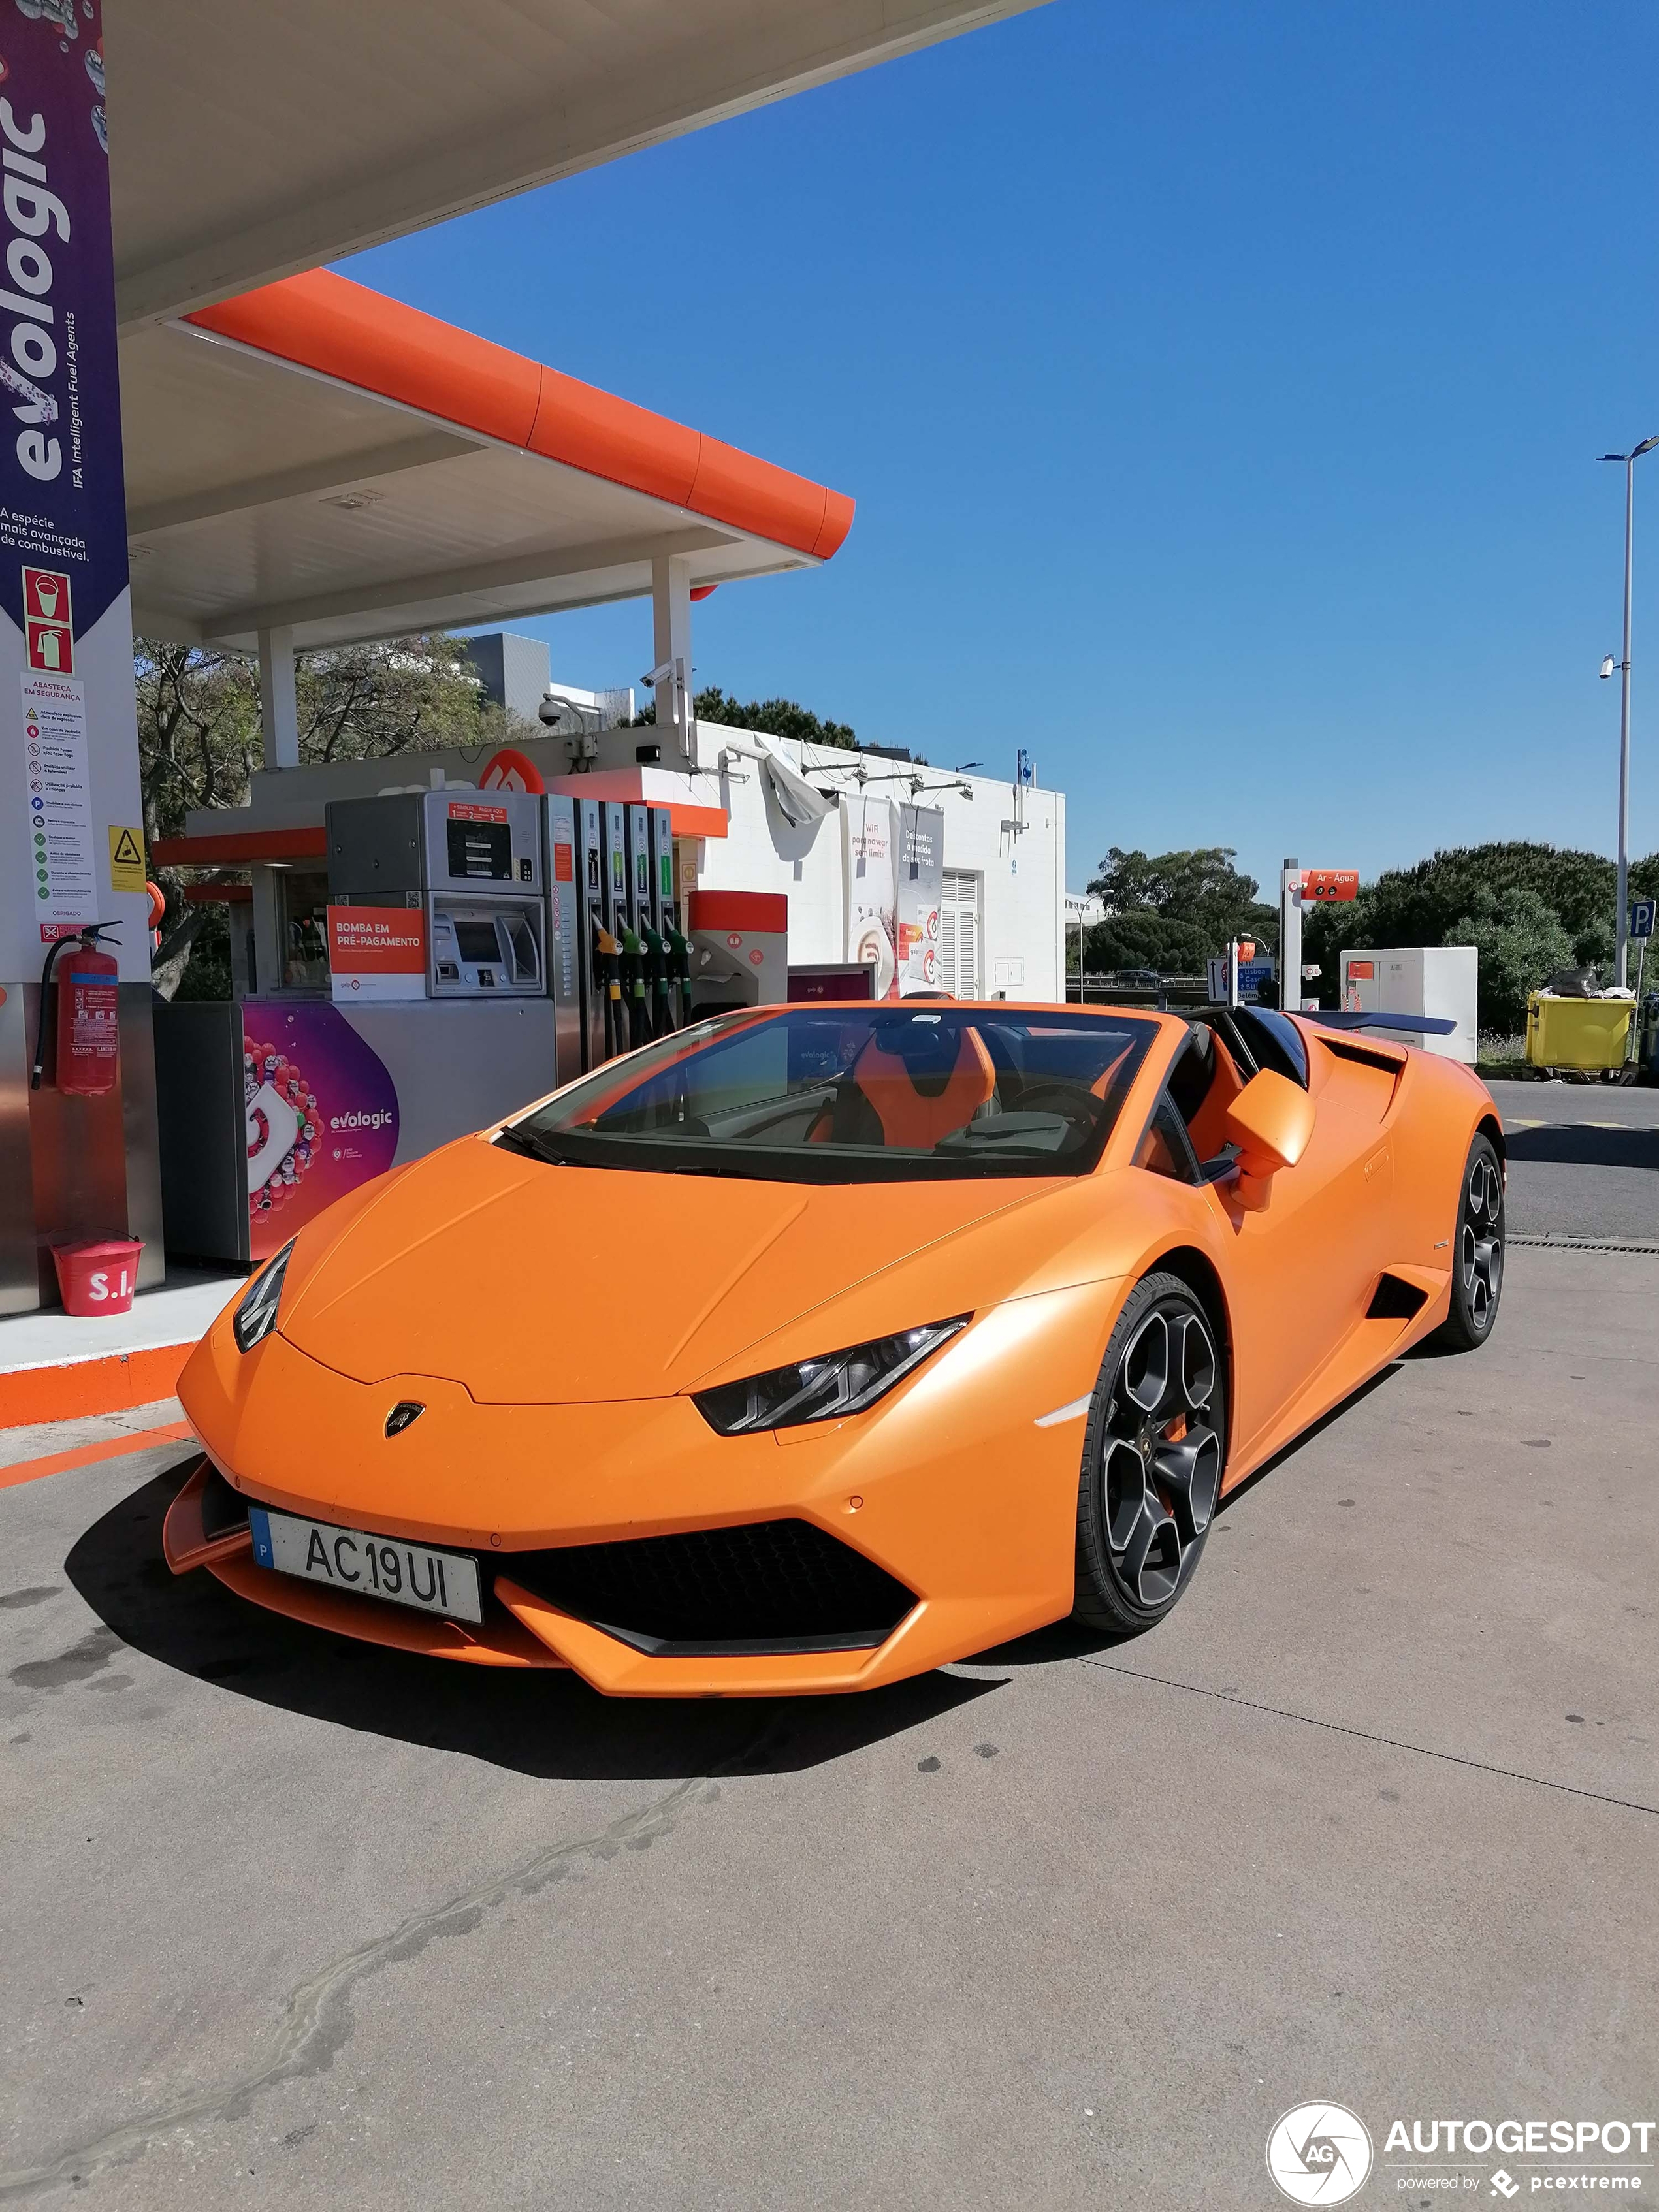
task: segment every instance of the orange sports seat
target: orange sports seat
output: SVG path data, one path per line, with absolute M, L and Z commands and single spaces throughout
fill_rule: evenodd
M 1212 1036 L 1214 1070 L 1209 1089 L 1188 1127 L 1196 1158 L 1200 1163 L 1219 1155 L 1225 1142 L 1225 1115 L 1243 1090 L 1243 1079 L 1232 1056 L 1220 1036 Z
M 996 1088 L 996 1069 L 975 1029 L 967 1026 L 963 1031 L 957 1059 L 937 1096 L 924 1095 L 902 1058 L 883 1051 L 873 1036 L 860 1055 L 853 1071 L 854 1080 L 879 1119 L 887 1147 L 930 1151 L 942 1138 L 967 1125 L 976 1109 L 990 1101 Z

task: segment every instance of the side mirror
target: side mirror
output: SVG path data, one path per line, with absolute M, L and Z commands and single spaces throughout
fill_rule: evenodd
M 1267 1182 L 1277 1171 L 1295 1165 L 1303 1156 L 1314 1128 L 1315 1110 L 1312 1100 L 1297 1084 L 1273 1071 L 1264 1069 L 1247 1083 L 1227 1112 L 1224 1125 L 1226 1139 L 1238 1147 L 1240 1178 L 1237 1194 L 1248 1211 L 1266 1204 Z

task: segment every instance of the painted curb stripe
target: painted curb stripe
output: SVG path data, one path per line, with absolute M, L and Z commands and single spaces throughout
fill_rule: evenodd
M 181 1421 L 134 1432 L 11 1466 L 0 1467 L 0 1490 L 17 1486 L 72 1468 L 145 1450 L 164 1443 L 191 1438 L 194 1434 L 188 1423 Z

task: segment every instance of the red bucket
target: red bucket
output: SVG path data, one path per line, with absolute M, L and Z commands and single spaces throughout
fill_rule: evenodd
M 140 1241 L 112 1239 L 52 1247 L 64 1310 L 72 1316 L 88 1317 L 130 1312 L 142 1247 Z

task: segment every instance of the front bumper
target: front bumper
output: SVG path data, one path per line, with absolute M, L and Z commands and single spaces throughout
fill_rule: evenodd
M 366 1385 L 327 1368 L 275 1334 L 246 1357 L 236 1351 L 226 1320 L 217 1323 L 187 1364 L 179 1392 L 211 1462 L 193 1472 L 167 1517 L 167 1556 L 177 1572 L 203 1565 L 241 1596 L 340 1633 L 475 1664 L 569 1666 L 602 1692 L 628 1695 L 759 1695 L 865 1688 L 924 1671 L 1063 1617 L 1070 1609 L 1081 1420 L 1040 1430 L 1035 1418 L 1091 1388 L 1115 1307 L 1111 1286 L 1096 1284 L 995 1307 L 869 1414 L 831 1425 L 733 1438 L 715 1437 L 686 1397 L 579 1405 L 480 1405 L 456 1382 L 402 1374 Z M 549 1597 L 534 1555 L 609 1546 L 624 1561 L 634 1542 L 699 1531 L 755 1531 L 755 1524 L 803 1525 L 892 1578 L 908 1597 L 874 1644 L 785 1649 L 779 1635 L 714 1650 L 632 1637 L 611 1617 L 586 1617 Z M 475 1554 L 489 1597 L 482 1626 L 447 1622 L 262 1569 L 222 1516 L 231 1493 L 318 1519 Z M 384 1435 L 386 1412 L 402 1398 L 422 1403 L 423 1415 L 394 1438 Z

